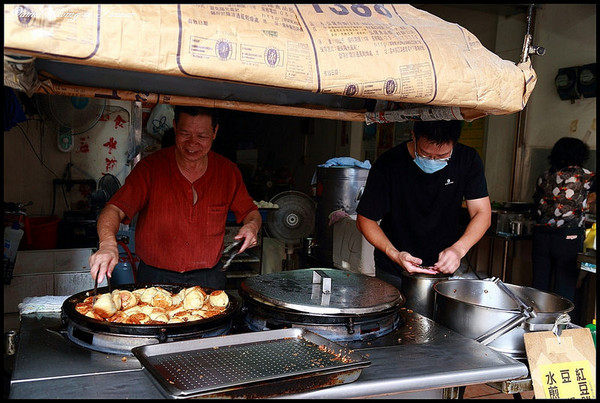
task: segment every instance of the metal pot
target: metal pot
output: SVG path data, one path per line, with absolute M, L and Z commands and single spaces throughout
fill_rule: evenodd
M 434 293 L 433 287 L 437 282 L 449 280 L 451 274 L 441 274 L 433 275 L 421 273 L 409 273 L 403 270 L 402 272 L 401 293 L 406 298 L 405 307 L 429 318 L 433 318 L 435 291 Z
M 491 348 L 517 359 L 526 359 L 526 354 L 523 336 L 525 332 L 541 330 L 550 330 L 558 317 L 563 313 L 567 313 L 573 310 L 574 306 L 572 302 L 558 295 L 542 291 L 529 287 L 505 284 L 511 291 L 528 305 L 532 307 L 537 316 L 534 318 L 522 320 L 522 313 L 516 301 L 505 292 L 494 282 L 485 280 L 457 279 L 450 281 L 436 283 L 433 288 L 435 292 L 434 311 L 433 320 L 465 336 L 476 340 L 505 324 L 513 323 L 517 325 L 502 333 L 487 345 Z

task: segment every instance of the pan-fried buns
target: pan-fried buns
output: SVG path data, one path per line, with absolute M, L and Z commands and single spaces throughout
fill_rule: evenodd
M 141 305 L 137 305 L 122 311 L 128 316 L 132 315 L 136 313 L 142 312 L 142 307 Z
M 93 319 L 100 320 L 104 320 L 104 318 L 94 312 L 94 310 L 90 310 L 84 315 Z
M 152 298 L 155 296 L 158 291 L 155 287 L 149 287 L 144 290 L 140 297 L 140 301 L 145 303 L 152 304 Z
M 107 318 L 115 314 L 118 310 L 112 298 L 111 294 L 105 293 L 107 294 L 102 294 L 97 297 L 96 301 L 93 306 L 95 313 L 104 318 Z
M 198 309 L 203 306 L 205 299 L 206 293 L 200 290 L 195 289 L 187 293 L 184 299 L 183 304 L 184 308 L 188 310 L 193 309 Z
M 112 298 L 115 305 L 117 309 L 117 311 L 121 309 L 121 306 L 122 304 L 119 290 L 113 290 L 111 294 L 111 298 Z
M 172 305 L 172 299 L 171 294 L 163 289 L 159 288 L 157 292 L 152 298 L 151 302 L 152 306 L 166 308 Z
M 182 303 L 185 296 L 185 293 L 186 289 L 183 289 L 178 293 L 172 297 L 172 305 L 178 305 Z
M 229 303 L 229 296 L 222 290 L 216 290 L 208 294 L 200 285 L 181 289 L 176 295 L 159 286 L 153 287 L 135 289 L 131 291 L 117 289 L 109 293 L 98 295 L 95 303 L 92 307 L 93 296 L 86 297 L 84 301 L 76 304 L 74 309 L 80 314 L 94 319 L 117 323 L 146 324 L 180 323 L 200 320 L 220 314 L 225 311 Z
M 205 299 L 207 296 L 207 295 L 203 288 L 199 286 L 194 286 L 185 289 L 185 295 L 187 295 L 192 292 L 200 292 L 203 296 Z
M 211 292 L 208 299 L 210 304 L 211 305 L 215 307 L 226 307 L 230 301 L 226 292 L 222 290 L 216 290 L 212 292 Z
M 139 298 L 133 292 L 126 290 L 118 290 L 121 301 L 121 309 L 125 310 L 126 309 L 130 308 L 138 304 L 139 302 Z
M 186 318 L 186 322 L 189 322 L 203 319 L 203 317 L 198 315 L 189 314 Z
M 127 318 L 124 323 L 137 324 L 142 324 L 150 321 L 151 320 L 149 316 L 144 313 L 140 312 L 129 316 Z
M 172 317 L 172 319 L 171 317 L 167 323 L 169 324 L 174 323 L 182 323 L 184 322 L 183 319 L 176 317 Z
M 152 313 L 154 309 L 154 307 L 150 305 L 142 305 L 141 304 L 140 309 L 141 312 L 147 314 L 145 315 L 150 315 L 150 313 Z
M 167 308 L 167 312 L 170 317 L 172 317 L 177 313 L 185 310 L 183 303 L 179 303 L 181 304 L 170 306 L 172 307 Z
M 76 304 L 75 309 L 77 312 L 83 315 L 86 315 L 92 308 L 91 300 L 89 303 L 85 302 L 83 302 Z
M 140 299 L 141 301 L 141 296 L 146 290 L 146 288 L 138 288 L 140 289 L 135 289 L 131 292 L 134 294 L 135 294 L 139 301 Z
M 169 318 L 165 313 L 161 312 L 153 312 L 149 314 L 151 321 L 167 323 L 169 320 Z
M 125 311 L 117 311 L 116 313 L 107 319 L 110 322 L 120 323 L 124 323 L 128 316 L 123 312 Z

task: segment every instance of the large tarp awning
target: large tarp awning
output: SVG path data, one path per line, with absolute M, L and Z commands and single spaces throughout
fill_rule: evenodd
M 487 49 L 465 28 L 406 4 L 122 4 L 29 4 L 4 5 L 5 85 L 27 91 L 179 104 L 197 104 L 267 113 L 293 114 L 347 120 L 366 120 L 374 105 L 393 105 L 391 109 L 423 107 L 452 114 L 458 111 L 466 118 L 515 113 L 524 108 L 536 83 L 536 75 L 529 60 L 518 63 L 502 59 Z M 13 73 L 27 64 L 34 69 L 39 81 L 31 80 L 35 88 L 22 88 L 27 80 Z

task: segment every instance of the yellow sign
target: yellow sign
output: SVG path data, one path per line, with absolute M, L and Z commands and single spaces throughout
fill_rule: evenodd
M 595 395 L 594 386 L 592 382 L 592 374 L 589 361 L 586 360 L 582 361 L 557 363 L 539 366 L 539 374 L 543 388 L 545 398 L 554 399 L 569 399 L 571 398 L 594 399 Z
M 540 331 L 528 332 L 524 333 L 524 339 L 533 387 L 536 399 L 561 398 L 584 398 L 595 399 L 596 375 L 596 352 L 590 331 L 586 328 L 577 328 L 575 329 L 564 329 L 559 337 L 551 331 Z

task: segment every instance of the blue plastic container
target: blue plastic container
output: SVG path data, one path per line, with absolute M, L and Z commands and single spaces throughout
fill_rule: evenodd
M 122 262 L 120 261 L 115 267 L 112 273 L 111 282 L 112 285 L 130 284 L 134 284 L 134 280 L 133 271 L 131 265 L 127 259 L 126 261 Z

